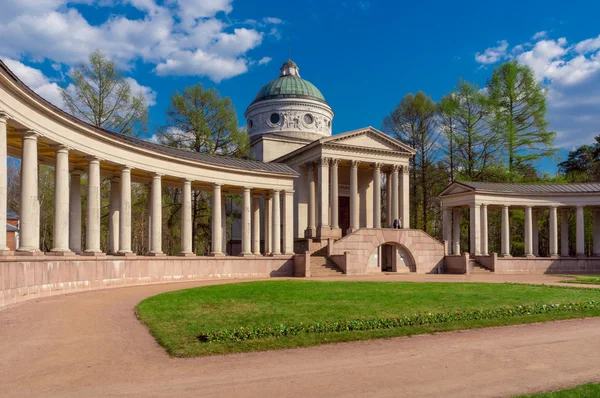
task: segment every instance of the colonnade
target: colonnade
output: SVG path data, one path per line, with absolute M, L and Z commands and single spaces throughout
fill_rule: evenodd
M 102 159 L 93 155 L 87 156 L 87 170 L 69 169 L 69 147 L 57 143 L 53 147 L 55 160 L 53 244 L 50 255 L 65 255 L 75 253 L 86 255 L 102 255 L 101 244 L 101 167 Z M 260 255 L 260 200 L 265 200 L 265 219 L 269 224 L 265 226 L 265 255 L 293 254 L 293 191 L 227 186 L 232 192 L 242 190 L 242 255 Z M 40 204 L 38 194 L 38 140 L 41 134 L 32 130 L 21 131 L 22 142 L 20 202 L 20 246 L 16 249 L 19 255 L 40 254 Z M 132 250 L 131 203 L 132 166 L 120 165 L 118 174 L 111 177 L 109 228 L 109 254 L 128 256 L 134 255 Z M 148 201 L 148 256 L 162 256 L 162 185 L 165 175 L 151 172 Z M 194 181 L 190 179 L 179 179 L 182 195 L 181 255 L 192 256 L 192 186 Z M 223 184 L 213 183 L 212 188 L 212 256 L 221 256 L 225 254 L 223 234 L 225 217 L 222 210 Z M 7 114 L 0 112 L 0 225 L 6 225 L 7 203 Z M 85 244 L 82 249 L 82 211 L 81 174 L 87 174 L 88 190 L 87 194 Z M 9 254 L 6 244 L 6 227 L 1 227 L 0 232 L 0 253 Z
M 361 225 L 360 218 L 359 176 L 358 171 L 360 165 L 366 163 L 356 160 L 348 160 L 343 163 L 349 167 L 349 233 L 357 230 L 362 227 L 382 228 L 382 221 L 382 173 L 386 174 L 386 191 L 388 192 L 386 205 L 387 213 L 387 227 L 391 227 L 394 219 L 402 219 L 402 228 L 410 228 L 409 221 L 410 204 L 409 199 L 409 167 L 399 165 L 385 165 L 381 163 L 367 163 L 372 170 L 372 199 L 373 224 Z M 306 162 L 308 181 L 308 213 L 307 233 L 308 237 L 327 236 L 327 230 L 340 229 L 339 210 L 339 170 L 340 164 L 343 160 L 325 157 L 316 162 Z M 314 169 L 317 168 L 316 179 Z
M 569 232 L 568 211 L 574 208 L 576 217 L 576 248 L 575 252 L 578 257 L 585 256 L 585 245 L 584 206 L 565 207 L 559 206 L 540 207 L 526 205 L 515 207 L 524 210 L 524 256 L 529 257 L 540 257 L 538 223 L 539 211 L 542 207 L 549 210 L 549 257 L 565 256 L 569 257 Z M 470 204 L 469 208 L 470 246 L 470 254 L 478 256 L 489 256 L 488 243 L 489 239 L 488 228 L 488 206 L 484 204 Z M 449 251 L 456 255 L 461 254 L 460 239 L 460 229 L 462 214 L 462 207 L 444 207 L 443 212 L 443 227 L 444 238 L 449 244 Z M 501 246 L 500 255 L 506 257 L 511 256 L 510 218 L 510 205 L 494 206 L 501 209 Z M 600 209 L 593 208 L 593 256 L 600 256 Z M 560 244 L 559 246 L 558 218 L 560 214 Z

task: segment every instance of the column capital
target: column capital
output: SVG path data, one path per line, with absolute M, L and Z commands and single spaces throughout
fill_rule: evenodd
M 306 161 L 304 164 L 309 170 L 314 168 L 314 162 L 312 161 Z
M 392 173 L 397 173 L 401 171 L 402 166 L 398 165 L 392 165 L 391 164 L 390 169 Z
M 253 189 L 254 189 L 253 187 L 245 186 L 243 188 L 244 192 L 249 192 Z
M 81 176 L 82 175 L 86 173 L 84 172 L 86 171 L 77 169 L 74 169 L 70 170 L 71 175 L 77 175 Z
M 340 159 L 338 158 L 331 158 L 330 161 L 330 166 L 333 167 L 338 167 L 338 166 Z
M 7 112 L 0 110 L 0 123 L 3 124 L 7 124 L 8 120 L 11 118 L 9 114 Z
M 374 169 L 377 170 L 381 170 L 381 169 L 384 165 L 383 163 L 379 162 L 375 162 L 372 164 Z
M 325 166 L 329 166 L 331 161 L 331 159 L 327 157 L 322 157 L 324 158 L 320 158 L 319 161 L 320 165 Z
M 131 172 L 132 169 L 133 171 L 133 167 L 129 165 L 125 164 L 121 164 L 120 166 L 119 164 L 119 170 L 122 171 Z
M 29 129 L 25 129 L 27 130 L 22 130 L 21 132 L 23 136 L 23 139 L 28 139 L 37 140 L 40 136 L 41 138 L 42 134 L 35 130 Z
M 56 153 L 60 152 L 64 153 L 66 152 L 68 153 L 72 148 L 66 145 L 58 143 L 51 146 L 55 149 Z
M 150 173 L 153 179 L 160 179 L 165 175 L 160 173 L 154 172 L 152 173 Z
M 93 155 L 87 155 L 86 158 L 90 163 L 100 163 L 103 159 L 100 158 L 100 157 Z
M 272 194 L 276 194 L 274 193 L 280 194 L 282 190 L 280 189 L 275 189 L 271 190 Z
M 351 160 L 350 162 L 351 168 L 357 168 L 358 166 L 361 162 L 357 160 Z
M 402 165 L 402 171 L 404 174 L 408 174 L 410 171 L 410 167 L 408 165 L 404 165 L 403 167 Z
M 225 184 L 216 182 L 212 184 L 213 188 L 217 188 L 218 187 L 220 188 Z
M 110 180 L 112 181 L 110 182 L 120 182 L 121 178 L 120 179 L 120 175 L 113 175 Z
M 488 205 L 484 203 L 483 203 L 479 205 L 483 208 L 487 208 Z

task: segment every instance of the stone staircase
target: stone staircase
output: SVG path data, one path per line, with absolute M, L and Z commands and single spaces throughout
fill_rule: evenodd
M 483 274 L 492 273 L 492 271 L 485 267 L 481 264 L 475 259 L 470 257 L 469 262 L 470 267 L 471 271 L 471 274 Z
M 327 256 L 327 247 L 325 247 L 311 254 L 310 261 L 310 273 L 311 277 L 339 276 L 344 275 L 343 271 L 330 259 Z

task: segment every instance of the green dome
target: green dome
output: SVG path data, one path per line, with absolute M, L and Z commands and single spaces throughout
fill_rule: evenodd
M 258 101 L 281 98 L 300 98 L 311 99 L 319 101 L 326 102 L 324 97 L 320 91 L 310 82 L 301 78 L 299 74 L 299 68 L 293 61 L 289 60 L 282 65 L 280 77 L 268 83 L 260 90 L 255 98 L 254 103 Z

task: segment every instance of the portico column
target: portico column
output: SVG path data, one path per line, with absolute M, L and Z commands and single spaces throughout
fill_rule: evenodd
M 585 244 L 584 235 L 585 231 L 584 226 L 584 206 L 577 206 L 576 211 L 576 253 L 579 258 L 585 256 Z
M 510 211 L 509 206 L 502 206 L 501 235 L 501 255 L 505 257 L 511 256 L 511 252 L 510 229 Z
M 386 223 L 388 228 L 391 228 L 393 224 L 392 211 L 392 181 L 391 174 L 388 170 L 386 173 Z
M 115 254 L 119 251 L 120 231 L 120 197 L 121 193 L 119 177 L 114 177 L 111 179 L 110 196 L 109 228 L 109 247 L 108 254 Z
M 533 255 L 537 257 L 539 256 L 539 234 L 538 213 L 539 215 L 538 209 L 533 209 L 532 212 L 532 239 L 533 251 Z
M 600 210 L 594 208 L 593 213 L 593 257 L 600 257 Z
M 8 115 L 0 110 L 0 226 L 5 226 L 7 218 L 7 198 L 8 194 L 7 179 L 7 127 Z M 10 255 L 9 249 L 7 246 L 7 233 L 6 228 L 2 227 L 0 230 L 0 255 L 3 251 Z
M 20 247 L 16 250 L 27 252 L 35 252 L 39 251 L 39 236 L 37 233 L 37 225 L 40 221 L 35 219 L 39 216 L 38 187 L 38 163 L 37 146 L 38 134 L 32 131 L 27 131 L 22 139 L 21 179 L 21 204 L 20 227 Z
M 318 188 L 319 216 L 319 227 L 318 236 L 324 236 L 324 234 L 329 235 L 330 224 L 329 223 L 329 158 L 321 158 L 318 167 L 318 177 L 319 181 Z
M 283 199 L 283 243 L 284 245 L 283 250 L 285 255 L 290 255 L 294 254 L 293 223 L 294 225 L 293 215 L 294 195 L 293 191 L 285 191 Z
M 69 240 L 69 175 L 68 148 L 62 145 L 56 146 L 56 153 L 54 197 L 54 214 L 53 245 L 52 252 L 71 252 L 68 246 Z
M 222 225 L 221 218 L 222 214 L 221 205 L 221 184 L 216 183 L 213 185 L 212 208 L 212 249 L 211 256 L 223 256 L 222 247 Z
M 339 200 L 338 189 L 339 191 L 338 182 L 338 167 L 339 159 L 331 159 L 330 163 L 331 195 L 330 199 L 331 209 L 331 229 L 339 229 Z
M 452 226 L 451 222 L 452 218 L 452 208 L 442 205 L 442 239 L 447 242 L 448 246 L 448 252 L 451 253 L 452 249 Z
M 314 162 L 309 162 L 306 166 L 307 171 L 308 183 L 309 190 L 308 191 L 308 237 L 316 237 L 316 186 L 314 176 Z
M 82 214 L 81 191 L 81 171 L 73 170 L 71 174 L 70 201 L 69 199 L 69 246 L 70 250 L 76 253 L 80 253 L 82 250 Z
M 92 254 L 96 254 L 101 253 L 100 242 L 100 233 L 101 203 L 100 180 L 100 160 L 96 157 L 89 157 L 88 176 L 88 193 L 87 204 L 86 235 L 86 246 L 85 253 Z
M 568 210 L 564 208 L 560 209 L 561 219 L 561 256 L 565 257 L 569 257 L 569 235 L 568 214 Z
M 488 255 L 488 226 L 487 205 L 482 203 L 481 208 L 481 253 L 484 257 Z
M 254 195 L 252 202 L 252 228 L 253 232 L 252 251 L 254 255 L 260 255 L 260 196 Z
M 457 255 L 461 255 L 460 244 L 461 226 L 462 210 L 459 208 L 453 208 L 453 231 L 452 235 L 453 249 L 453 254 Z
M 479 204 L 471 204 L 470 207 L 470 254 L 475 255 L 481 255 L 481 235 L 480 237 L 481 229 L 480 220 L 481 210 Z
M 228 255 L 227 248 L 227 203 L 226 198 L 227 200 L 226 193 L 222 192 L 221 199 L 221 228 L 222 238 L 221 242 L 222 244 L 222 252 L 224 255 Z
M 524 232 L 524 253 L 527 258 L 533 256 L 532 232 L 532 206 L 525 206 Z
M 251 193 L 251 189 L 248 187 L 244 187 L 243 191 L 242 204 L 242 250 L 241 255 L 252 255 L 251 246 Z
M 132 225 L 131 214 L 131 168 L 125 166 L 121 168 L 120 177 L 120 202 L 119 225 L 119 241 L 118 254 L 123 255 L 130 255 L 132 252 L 132 230 L 131 223 Z
M 272 253 L 272 199 L 270 194 L 265 197 L 264 202 L 265 206 L 264 215 L 264 240 L 265 238 L 264 247 L 265 255 L 268 255 Z
M 281 227 L 280 197 L 280 190 L 272 190 L 272 209 L 273 207 L 272 216 L 272 254 L 277 255 L 281 254 L 281 237 L 280 233 Z
M 194 254 L 192 250 L 193 246 L 192 223 L 192 184 L 191 180 L 187 179 L 183 181 L 182 197 L 182 226 L 181 237 L 182 241 L 181 243 L 182 249 L 180 255 L 189 256 Z
M 350 232 L 354 232 L 360 228 L 359 219 L 359 207 L 358 184 L 358 166 L 360 162 L 352 159 L 350 170 L 350 224 Z
M 549 253 L 550 257 L 558 255 L 558 243 L 557 212 L 557 207 L 554 206 L 549 208 Z
M 392 176 L 391 189 L 391 217 L 392 225 L 395 220 L 399 219 L 399 172 L 400 166 L 395 165 L 392 167 L 392 171 L 391 176 Z
M 153 174 L 152 177 L 151 196 L 152 204 L 152 244 L 150 254 L 159 255 L 163 254 L 162 249 L 162 192 L 161 179 L 162 175 L 158 174 Z
M 373 228 L 381 228 L 381 167 L 381 163 L 374 163 L 373 166 Z
M 410 229 L 410 199 L 409 194 L 410 190 L 409 181 L 409 167 L 406 165 L 402 167 L 401 183 L 401 202 L 400 217 L 402 221 L 402 229 Z

